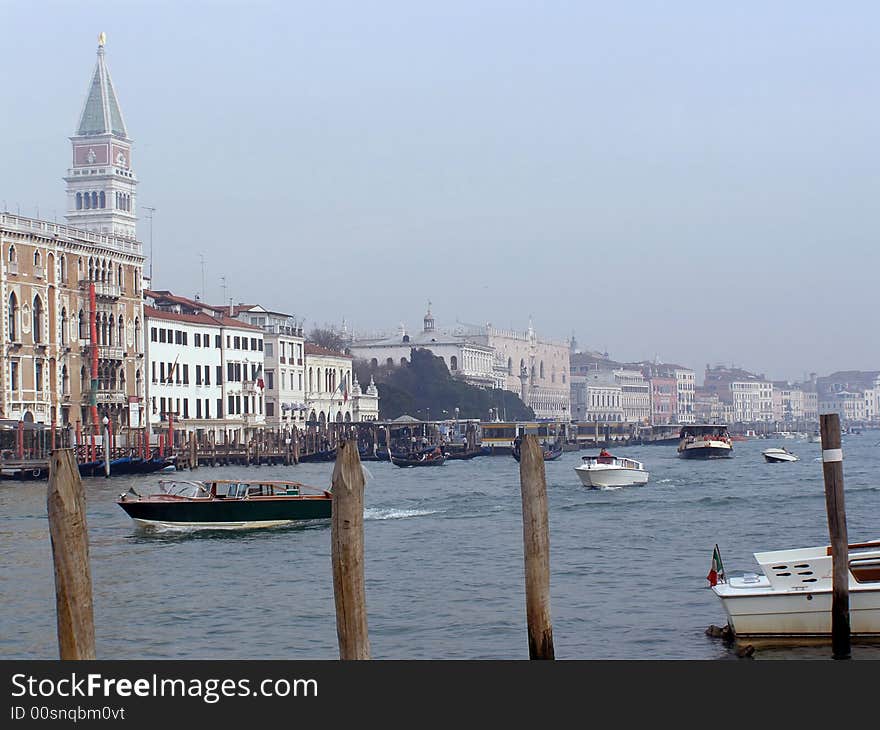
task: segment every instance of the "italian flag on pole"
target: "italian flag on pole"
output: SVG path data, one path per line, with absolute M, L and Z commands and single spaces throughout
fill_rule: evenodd
M 714 548 L 710 570 L 706 577 L 711 586 L 715 586 L 719 582 L 724 582 L 724 570 L 718 545 L 716 544 Z

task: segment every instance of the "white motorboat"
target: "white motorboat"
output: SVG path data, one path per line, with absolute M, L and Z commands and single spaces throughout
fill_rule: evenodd
M 713 558 L 713 568 L 709 577 L 714 592 L 720 599 L 728 619 L 728 625 L 736 637 L 768 638 L 777 637 L 802 638 L 831 636 L 832 580 L 832 559 L 830 546 L 823 546 L 754 553 L 755 558 L 764 574 L 746 573 L 738 577 L 725 577 L 719 558 Z M 850 634 L 861 637 L 880 637 L 880 540 L 849 545 L 848 556 Z
M 730 437 L 726 424 L 689 424 L 682 427 L 680 433 L 680 440 L 677 450 L 680 458 L 702 459 L 729 458 L 733 456 L 733 442 Z
M 615 457 L 606 452 L 596 456 L 582 456 L 582 464 L 574 468 L 583 485 L 592 488 L 604 488 L 646 484 L 649 478 L 649 473 L 641 462 L 632 459 Z
M 767 462 L 772 463 L 799 461 L 799 457 L 791 452 L 784 448 L 769 448 L 761 452 Z

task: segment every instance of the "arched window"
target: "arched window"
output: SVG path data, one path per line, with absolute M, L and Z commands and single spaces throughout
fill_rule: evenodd
M 510 356 L 508 359 L 507 368 L 508 374 L 511 375 L 513 374 L 512 363 L 512 359 Z
M 92 208 L 97 209 L 98 207 L 98 196 L 96 190 L 91 193 L 92 204 Z
M 403 356 L 400 360 L 400 365 L 402 366 L 406 366 L 407 362 L 407 359 L 404 357 Z
M 42 341 L 42 319 L 43 311 L 41 298 L 39 296 L 35 296 L 33 302 L 33 339 L 34 343 L 38 343 Z
M 68 320 L 67 315 L 66 308 L 62 308 L 61 315 L 62 326 L 61 329 L 61 345 L 68 345 Z
M 41 254 L 39 250 L 35 250 L 37 251 L 34 251 L 33 262 L 35 267 L 39 267 L 41 264 Z
M 107 267 L 106 260 L 101 260 L 100 279 L 101 282 L 107 282 Z
M 8 262 L 12 263 L 16 262 L 17 258 L 15 247 L 11 245 L 8 252 Z
M 134 323 L 134 336 L 135 348 L 136 352 L 141 352 L 141 332 L 140 327 L 139 318 L 135 318 Z
M 8 337 L 10 341 L 16 341 L 18 337 L 17 326 L 18 307 L 16 295 L 13 291 L 9 296 L 8 309 L 8 323 L 7 325 Z
M 59 260 L 60 268 L 60 272 L 61 282 L 63 285 L 66 281 L 67 276 L 67 272 L 66 257 L 62 255 Z
M 105 321 L 106 331 L 106 344 L 110 346 L 114 345 L 114 324 L 113 319 L 111 314 L 109 320 Z
M 76 194 L 76 208 L 77 210 L 81 210 L 83 206 L 82 195 L 81 191 Z
M 62 381 L 62 394 L 67 396 L 70 392 L 69 385 L 69 377 L 66 363 L 62 367 L 62 371 L 61 375 Z
M 99 206 L 102 210 L 106 207 L 106 203 L 105 192 L 101 191 L 99 195 Z
M 117 328 L 117 342 L 120 347 L 125 347 L 125 338 L 124 323 L 123 316 L 119 315 L 118 319 Z
M 117 282 L 120 287 L 124 292 L 125 289 L 125 284 L 122 264 L 120 266 L 119 264 L 117 274 Z
M 370 362 L 372 368 L 374 368 L 378 367 L 378 363 L 377 358 L 372 358 Z
M 458 369 L 458 361 L 457 356 L 454 355 L 450 357 L 450 370 L 454 371 Z
M 83 196 L 85 209 L 90 209 L 91 207 L 91 197 L 90 193 L 86 192 Z
M 313 392 L 313 372 L 311 366 L 308 371 L 308 388 L 309 392 Z
M 394 365 L 393 358 L 389 357 L 388 359 L 387 357 L 386 365 L 389 367 L 393 367 Z
M 94 276 L 94 261 L 93 257 L 89 257 L 88 268 L 88 275 L 89 281 L 93 281 L 95 277 Z
M 542 360 L 540 363 L 540 379 L 544 380 L 545 376 L 544 369 L 544 364 Z
M 78 319 L 78 335 L 79 339 L 86 339 L 87 335 L 86 325 L 85 318 L 83 310 L 79 310 Z

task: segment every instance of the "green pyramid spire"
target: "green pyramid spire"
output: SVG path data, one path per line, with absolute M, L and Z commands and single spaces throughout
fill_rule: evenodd
M 99 42 L 98 57 L 93 77 L 83 109 L 77 131 L 77 136 L 87 136 L 111 133 L 127 139 L 127 132 L 109 72 L 104 59 L 104 34 L 102 33 Z

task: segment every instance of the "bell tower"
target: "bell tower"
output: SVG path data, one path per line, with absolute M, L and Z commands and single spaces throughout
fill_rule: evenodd
M 67 184 L 67 221 L 70 225 L 90 231 L 132 238 L 136 238 L 136 188 L 138 181 L 131 165 L 131 151 L 132 141 L 129 137 L 105 60 L 106 35 L 101 33 L 98 40 L 97 61 L 75 134 L 70 138 L 72 145 L 72 165 L 64 179 Z

